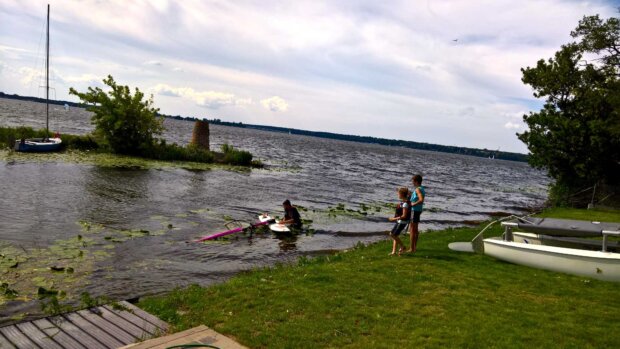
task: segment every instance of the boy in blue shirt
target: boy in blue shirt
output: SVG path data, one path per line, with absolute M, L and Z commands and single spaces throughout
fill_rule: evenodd
M 414 186 L 410 201 L 411 203 L 412 214 L 411 221 L 409 226 L 410 238 L 411 243 L 410 248 L 407 252 L 416 252 L 417 244 L 419 233 L 418 227 L 420 220 L 420 216 L 423 210 L 424 205 L 425 193 L 425 189 L 422 185 L 422 175 L 417 174 L 411 178 Z

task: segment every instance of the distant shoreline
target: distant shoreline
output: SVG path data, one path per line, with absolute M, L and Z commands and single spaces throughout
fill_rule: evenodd
M 253 129 L 297 135 L 302 135 L 323 138 L 384 145 L 391 146 L 399 146 L 414 149 L 466 155 L 492 159 L 497 159 L 522 162 L 527 162 L 528 155 L 519 153 L 507 152 L 484 149 L 442 145 L 418 142 L 353 135 L 349 135 L 327 132 L 303 130 L 291 128 L 264 125 L 246 124 L 239 122 L 229 122 L 218 119 L 206 119 L 210 124 Z M 44 103 L 46 99 L 35 97 L 21 96 L 15 94 L 11 95 L 0 91 L 0 98 L 20 100 Z M 59 105 L 68 105 L 72 107 L 85 108 L 83 104 L 74 102 L 64 101 L 50 101 L 50 104 Z M 178 115 L 174 116 L 170 115 L 160 114 L 162 116 L 168 118 L 185 121 L 195 121 L 200 119 L 193 117 L 185 117 Z

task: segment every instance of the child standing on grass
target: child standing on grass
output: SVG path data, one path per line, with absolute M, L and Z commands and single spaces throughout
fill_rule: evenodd
M 393 240 L 393 246 L 392 251 L 390 255 L 394 255 L 396 253 L 396 249 L 400 246 L 398 252 L 399 256 L 405 249 L 405 247 L 399 236 L 404 229 L 407 225 L 409 221 L 410 217 L 410 205 L 409 201 L 410 193 L 407 187 L 402 187 L 397 190 L 400 202 L 397 206 L 395 216 L 387 219 L 392 222 L 396 222 L 390 233 L 390 236 Z
M 406 252 L 412 253 L 416 252 L 417 246 L 417 242 L 419 234 L 418 226 L 420 221 L 420 216 L 423 210 L 425 197 L 425 189 L 422 185 L 422 175 L 417 174 L 412 177 L 412 182 L 414 186 L 414 190 L 411 196 L 410 202 L 411 204 L 412 214 L 411 221 L 409 229 L 410 235 L 410 243 L 411 241 L 410 249 Z

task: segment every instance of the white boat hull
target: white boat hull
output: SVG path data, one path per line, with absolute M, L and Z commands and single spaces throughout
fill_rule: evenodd
M 593 251 L 582 250 L 562 247 L 539 245 L 510 241 L 505 241 L 500 238 L 489 238 L 483 240 L 484 244 L 484 253 L 495 258 L 516 264 L 542 269 L 559 272 L 595 278 L 602 280 L 620 282 L 620 254 L 611 252 Z

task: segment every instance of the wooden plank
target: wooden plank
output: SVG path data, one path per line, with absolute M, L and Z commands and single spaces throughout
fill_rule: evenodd
M 10 349 L 14 349 L 16 348 L 0 331 L 0 348 L 4 349 L 5 348 Z
M 134 312 L 134 314 L 146 320 L 159 328 L 165 332 L 168 328 L 168 324 L 153 315 L 146 312 L 132 304 L 126 301 L 122 301 L 118 303 Z
M 132 343 L 135 343 L 138 338 L 133 336 L 119 327 L 108 321 L 98 314 L 90 310 L 81 310 L 76 312 L 88 321 L 89 321 L 109 334 L 119 341 L 124 345 Z
M 57 316 L 52 318 L 47 318 L 50 322 L 62 330 L 62 331 L 88 349 L 105 349 L 109 347 L 100 342 L 96 339 L 89 333 L 84 331 L 75 325 L 63 316 Z
M 31 322 L 47 335 L 53 338 L 62 348 L 69 349 L 87 349 L 87 347 L 81 344 L 66 333 L 59 327 L 52 323 L 46 319 L 39 319 Z
M 122 310 L 113 309 L 110 305 L 106 305 L 102 307 L 122 318 L 147 332 L 151 335 L 162 335 L 162 330 L 157 327 L 146 320 L 134 314 L 134 313 Z
M 133 324 L 112 311 L 108 310 L 107 308 L 102 306 L 97 308 L 103 318 L 121 328 L 130 334 L 134 337 L 140 340 L 151 338 L 152 334 L 144 329 L 140 327 Z
M 14 325 L 4 327 L 0 328 L 0 332 L 12 343 L 19 348 L 40 348 L 26 336 Z
M 88 321 L 78 314 L 76 313 L 69 313 L 62 316 L 64 317 L 81 330 L 89 334 L 99 342 L 103 344 L 108 348 L 117 348 L 128 343 L 123 343 L 109 334 L 107 332 Z
M 36 343 L 39 347 L 48 349 L 64 349 L 57 344 L 54 340 L 42 331 L 36 326 L 30 322 L 24 322 L 16 325 L 29 339 Z
M 170 335 L 145 341 L 145 342 L 138 343 L 126 346 L 118 349 L 163 349 L 173 346 L 185 344 L 208 344 L 223 349 L 248 349 L 228 337 L 226 337 L 203 325 L 197 327 Z

